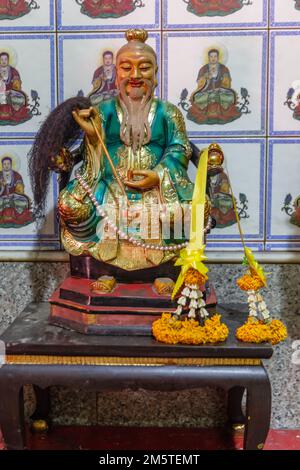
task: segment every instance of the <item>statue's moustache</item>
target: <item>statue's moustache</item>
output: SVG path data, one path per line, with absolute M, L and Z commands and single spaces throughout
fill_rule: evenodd
M 142 78 L 126 78 L 122 80 L 121 80 L 119 84 L 120 92 L 121 96 L 127 95 L 126 88 L 129 85 L 136 87 L 143 91 L 140 96 L 146 96 L 146 101 L 150 97 L 154 89 L 154 85 L 152 81 L 148 79 Z

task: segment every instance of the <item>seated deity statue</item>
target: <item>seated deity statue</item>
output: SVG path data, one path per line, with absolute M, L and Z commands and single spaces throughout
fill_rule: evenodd
M 79 97 L 70 99 L 56 108 L 47 119 L 38 134 L 30 156 L 30 170 L 37 214 L 42 213 L 50 169 L 67 174 L 75 162 L 84 161 L 74 177 L 60 193 L 58 207 L 64 248 L 72 255 L 89 255 L 102 262 L 130 271 L 154 267 L 173 259 L 186 244 L 184 225 L 180 223 L 189 210 L 193 194 L 193 185 L 188 176 L 187 169 L 192 152 L 187 136 L 183 116 L 176 106 L 153 96 L 157 83 L 157 59 L 155 51 L 146 43 L 147 32 L 143 30 L 130 30 L 125 33 L 128 43 L 119 50 L 116 57 L 116 81 L 119 94 L 111 99 L 103 101 L 95 107 L 91 107 L 88 98 Z M 76 141 L 83 131 L 84 139 L 79 149 L 72 153 L 71 144 Z M 209 201 L 206 210 L 206 224 L 209 220 Z
M 31 11 L 30 2 L 29 2 L 25 0 L 0 0 L 0 19 L 15 19 L 25 15 Z
M 21 227 L 33 222 L 33 216 L 31 210 L 31 202 L 28 196 L 24 192 L 24 184 L 22 176 L 18 172 L 13 169 L 12 162 L 12 158 L 8 156 L 4 156 L 1 160 L 0 183 L 0 227 L 5 228 L 16 228 Z
M 190 12 L 195 14 L 199 16 L 224 16 L 229 15 L 241 9 L 245 4 L 244 0 L 187 0 L 183 0 L 188 4 L 187 8 Z
M 93 18 L 118 18 L 126 15 L 134 11 L 138 7 L 144 6 L 142 0 L 82 0 L 77 1 L 81 6 L 81 12 Z
M 191 106 L 188 111 L 187 118 L 199 124 L 225 124 L 233 121 L 241 117 L 241 113 L 237 106 L 237 94 L 231 87 L 231 77 L 229 69 L 219 61 L 219 50 L 215 49 L 211 49 L 208 53 L 208 63 L 200 69 L 197 79 L 198 86 L 190 98 Z
M 28 97 L 22 90 L 22 84 L 20 75 L 17 69 L 10 65 L 10 55 L 6 52 L 0 52 L 0 125 L 16 125 L 24 122 L 32 118 L 28 105 Z

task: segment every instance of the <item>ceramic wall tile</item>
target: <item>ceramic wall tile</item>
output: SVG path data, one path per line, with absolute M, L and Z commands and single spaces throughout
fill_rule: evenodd
M 240 252 L 241 256 L 241 262 L 243 259 L 243 246 L 241 242 L 232 242 L 228 241 L 228 242 L 213 241 L 209 239 L 207 242 L 206 247 L 206 251 L 209 252 L 229 252 L 227 253 L 234 252 Z M 257 243 L 247 242 L 247 247 L 249 247 L 252 251 L 257 252 L 262 252 L 264 249 L 264 244 L 262 243 Z
M 33 137 L 48 114 L 56 106 L 55 61 L 55 35 L 38 34 L 34 35 L 29 34 L 19 35 L 2 35 L 0 46 L 0 62 L 2 79 L 0 81 L 0 138 L 9 137 Z
M 195 0 L 163 0 L 163 13 L 164 27 L 167 29 L 190 29 L 213 28 L 227 28 L 229 29 L 239 27 L 247 28 L 266 27 L 268 18 L 268 0 L 207 0 L 203 1 Z
M 79 93 L 87 95 L 92 91 L 93 87 L 92 83 L 97 70 L 103 63 L 103 54 L 109 52 L 113 54 L 113 60 L 114 64 L 117 50 L 123 45 L 125 40 L 124 33 L 100 33 L 96 34 L 61 34 L 59 37 L 59 92 L 60 102 Z M 156 50 L 158 58 L 160 58 L 160 33 L 150 33 L 150 37 L 148 43 Z M 111 92 L 113 95 L 116 91 L 116 86 L 114 80 L 111 81 Z M 159 85 L 156 91 L 159 96 L 160 92 Z M 158 75 L 158 81 L 160 84 L 160 79 Z
M 55 29 L 55 0 L 0 0 L 0 31 L 50 31 Z
M 61 249 L 60 241 L 48 241 L 46 240 L 41 242 L 29 241 L 23 241 L 3 240 L 2 242 L 0 238 L 0 255 L 2 251 L 23 252 L 38 251 L 46 251 L 48 252 L 53 251 L 57 251 Z M 49 260 L 51 260 L 51 254 L 49 254 Z
M 300 33 L 296 29 L 300 21 L 300 0 L 294 0 L 165 0 L 8 0 L 0 1 L 0 25 L 1 37 L 0 52 L 9 53 L 9 63 L 22 90 L 10 90 L 4 63 L 4 80 L 0 80 L 0 144 L 17 155 L 16 160 L 25 156 L 32 140 L 44 119 L 57 103 L 77 94 L 87 95 L 92 91 L 95 75 L 103 63 L 103 53 L 110 50 L 114 64 L 118 48 L 125 43 L 124 30 L 133 27 L 143 27 L 149 31 L 149 43 L 157 52 L 159 67 L 157 95 L 177 105 L 184 115 L 189 137 L 200 147 L 217 140 L 223 148 L 242 219 L 242 224 L 246 240 L 256 249 L 293 251 L 298 249 L 298 228 L 290 223 L 298 193 L 295 172 L 298 159 L 297 149 L 300 144 L 291 140 L 300 138 L 300 78 L 297 74 L 296 58 L 300 45 Z M 45 243 L 59 247 L 54 211 L 47 219 L 44 229 L 37 234 L 34 222 L 20 227 L 0 228 L 0 242 L 11 249 L 44 249 Z M 240 249 L 236 223 L 230 224 L 230 208 L 226 207 L 226 197 L 216 198 L 224 224 L 214 229 L 208 239 L 208 250 L 230 251 Z M 25 195 L 32 199 L 32 194 L 23 157 L 21 166 L 14 161 L 15 169 L 19 165 L 25 188 Z M 284 170 L 291 184 L 279 186 L 276 174 Z M 277 155 L 277 148 L 283 150 L 290 163 L 287 167 Z M 266 166 L 265 143 L 271 135 L 269 162 Z M 52 190 L 48 202 L 53 208 L 56 195 Z M 113 96 L 116 92 L 113 77 L 109 93 Z M 1 60 L 5 63 L 7 56 L 3 55 Z M 268 179 L 268 206 L 266 185 Z M 291 188 L 283 195 L 279 192 Z
M 15 141 L 12 140 L 8 141 L 0 141 L 0 240 L 6 247 L 17 246 L 21 247 L 28 246 L 28 241 L 39 241 L 41 244 L 33 246 L 41 246 L 42 241 L 47 241 L 46 245 L 51 240 L 55 242 L 57 247 L 59 237 L 56 216 L 55 206 L 57 198 L 57 187 L 56 178 L 53 176 L 51 183 L 46 205 L 46 216 L 41 226 L 37 223 L 32 205 L 33 196 L 28 174 L 28 153 L 33 142 L 28 140 L 21 140 Z M 25 245 L 19 242 L 26 242 Z
M 299 181 L 300 169 L 300 139 L 290 140 L 286 139 L 270 140 L 269 149 L 268 172 L 267 218 L 267 241 L 283 240 L 300 240 L 300 185 Z
M 300 135 L 300 76 L 296 59 L 300 46 L 300 31 L 273 31 L 271 34 L 271 57 L 270 80 L 270 135 L 285 135 L 287 136 Z
M 300 242 L 270 242 L 265 244 L 265 249 L 266 251 L 281 252 L 289 252 L 300 251 Z M 290 259 L 292 262 L 293 258 L 292 253 Z
M 158 29 L 160 26 L 160 0 L 123 0 L 119 1 L 103 0 L 57 0 L 58 18 L 58 30 L 73 30 L 77 31 L 84 30 L 121 30 L 131 28 L 132 26 L 149 29 Z
M 270 25 L 274 27 L 298 27 L 300 20 L 300 0 L 270 0 Z
M 184 114 L 188 132 L 190 136 L 206 136 L 261 135 L 265 134 L 266 62 L 266 51 L 267 37 L 265 32 L 241 31 L 237 32 L 199 32 L 195 33 L 183 32 L 164 33 L 164 98 L 179 105 Z

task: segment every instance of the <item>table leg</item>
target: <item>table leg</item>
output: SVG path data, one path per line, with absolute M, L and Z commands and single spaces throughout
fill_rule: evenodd
M 241 425 L 245 424 L 245 418 L 244 414 L 242 410 L 242 399 L 246 388 L 239 386 L 235 386 L 228 391 L 228 402 L 227 407 L 228 413 L 229 425 L 233 426 L 236 425 Z
M 49 421 L 49 417 L 51 404 L 50 399 L 50 387 L 43 389 L 33 384 L 33 387 L 36 399 L 36 408 L 34 412 L 30 418 L 32 421 L 32 429 L 37 432 L 45 432 L 48 430 L 50 422 Z
M 271 415 L 271 385 L 267 373 L 263 367 L 259 367 L 255 379 L 252 384 L 248 385 L 247 390 L 246 421 L 246 426 L 244 440 L 244 450 L 262 450 L 263 448 L 269 431 Z
M 24 411 L 23 392 L 22 387 L 15 384 L 11 385 L 7 383 L 0 382 L 0 424 L 5 444 L 9 450 L 20 450 L 24 449 Z

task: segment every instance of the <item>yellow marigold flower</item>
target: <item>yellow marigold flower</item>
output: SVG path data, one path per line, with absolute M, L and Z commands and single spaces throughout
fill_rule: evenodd
M 279 320 L 273 320 L 268 323 L 265 323 L 252 317 L 248 317 L 247 322 L 239 328 L 237 329 L 236 334 L 237 339 L 244 342 L 256 343 L 269 342 L 272 344 L 276 344 L 286 339 L 287 337 L 287 331 L 285 325 Z
M 184 344 L 191 344 L 196 345 L 208 343 L 214 343 L 224 341 L 227 339 L 229 332 L 227 326 L 221 322 L 221 315 L 214 315 L 213 317 L 206 320 L 204 326 L 199 325 L 199 321 L 185 319 L 184 321 L 172 319 L 170 314 L 164 313 L 161 318 L 153 323 L 152 328 L 153 334 L 156 340 L 162 342 L 169 344 L 175 344 L 179 343 Z
M 249 291 L 251 290 L 256 291 L 263 287 L 264 287 L 264 285 L 260 277 L 256 275 L 245 274 L 245 275 L 240 278 L 237 280 L 237 284 L 240 288 L 241 290 L 245 291 Z
M 287 330 L 285 326 L 280 320 L 274 319 L 269 323 L 270 337 L 270 341 L 272 344 L 276 344 L 286 339 L 288 335 L 287 334 Z
M 203 275 L 197 270 L 193 268 L 190 268 L 187 272 L 184 277 L 184 280 L 186 285 L 196 285 L 199 287 L 200 287 L 205 284 L 205 282 L 208 278 L 207 276 Z

